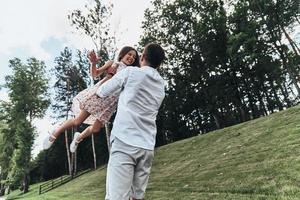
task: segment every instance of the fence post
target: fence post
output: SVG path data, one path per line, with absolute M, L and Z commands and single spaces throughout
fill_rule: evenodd
M 64 183 L 69 181 L 73 179 L 72 176 L 68 175 L 64 176 L 61 176 L 61 177 L 54 180 L 55 179 L 50 180 L 45 183 L 40 185 L 39 188 L 39 195 L 43 193 L 43 187 L 45 192 L 49 191 L 50 188 L 53 189 L 56 183 L 56 187 L 62 185 Z M 78 173 L 80 174 L 77 174 L 77 176 L 74 176 L 74 178 L 78 176 L 81 175 L 82 175 L 82 173 Z

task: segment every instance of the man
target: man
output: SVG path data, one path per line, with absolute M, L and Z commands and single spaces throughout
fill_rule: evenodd
M 127 200 L 131 197 L 136 200 L 144 198 L 145 192 L 147 185 L 154 155 L 154 150 L 156 134 L 156 117 L 160 106 L 165 96 L 164 87 L 164 81 L 157 71 L 165 58 L 165 53 L 161 46 L 157 44 L 148 44 L 145 48 L 140 58 L 141 68 L 133 67 L 128 67 L 118 73 L 111 79 L 105 83 L 98 89 L 97 93 L 100 97 L 104 97 L 112 93 L 121 91 L 118 104 L 117 113 L 113 125 L 110 142 L 111 142 L 111 149 L 107 172 L 107 178 L 106 182 L 107 188 L 106 200 Z

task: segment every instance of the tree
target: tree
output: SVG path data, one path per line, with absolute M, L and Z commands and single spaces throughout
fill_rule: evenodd
M 98 56 L 102 58 L 100 64 L 104 64 L 105 60 L 112 59 L 115 57 L 116 47 L 116 42 L 115 33 L 111 29 L 110 22 L 109 18 L 111 17 L 113 5 L 111 3 L 107 5 L 103 3 L 99 0 L 94 0 L 94 5 L 85 5 L 87 12 L 86 16 L 81 10 L 74 10 L 68 17 L 71 22 L 71 25 L 81 32 L 85 34 L 86 36 L 90 37 L 94 44 L 97 52 Z M 97 164 L 96 158 L 94 136 L 92 133 L 92 144 L 94 160 L 94 165 L 96 169 L 96 162 Z M 106 132 L 107 141 L 109 141 L 109 125 L 106 123 L 105 127 L 107 131 Z M 93 82 L 95 83 L 99 80 L 95 80 Z M 107 144 L 109 148 L 109 143 L 107 143 Z
M 235 5 L 234 10 L 229 18 L 230 28 L 230 35 L 228 51 L 231 59 L 236 82 L 239 83 L 239 89 L 244 92 L 240 95 L 245 103 L 249 105 L 248 108 L 251 118 L 255 118 L 272 113 L 277 110 L 283 110 L 285 102 L 280 100 L 281 93 L 280 88 L 283 83 L 286 82 L 286 77 L 285 73 L 282 69 L 280 62 L 274 55 L 274 51 L 266 35 L 265 26 L 249 8 L 248 2 L 240 1 Z M 290 105 L 288 98 L 286 103 Z
M 297 22 L 297 16 L 300 12 L 300 5 L 298 1 L 289 0 L 285 1 L 279 0 L 274 0 L 260 1 L 262 0 L 249 1 L 247 0 L 248 9 L 250 10 L 260 23 L 267 27 L 264 29 L 269 41 L 273 46 L 276 52 L 280 57 L 282 61 L 282 65 L 287 71 L 293 84 L 297 91 L 299 96 L 300 91 L 299 84 L 300 77 L 299 76 L 299 62 L 295 61 L 293 57 L 295 56 L 298 61 L 300 58 L 300 50 L 296 42 L 292 38 L 288 32 L 292 32 Z M 290 49 L 288 48 L 287 44 L 282 43 L 283 38 L 287 39 Z M 292 62 L 292 65 L 287 64 Z
M 7 184 L 7 177 L 10 167 L 13 152 L 15 145 L 16 141 L 14 136 L 13 138 L 14 133 L 8 128 L 8 124 L 10 124 L 11 119 L 9 114 L 9 110 L 10 106 L 9 103 L 3 101 L 0 105 L 0 196 L 4 195 L 5 189 L 8 185 Z
M 225 74 L 228 68 L 228 57 L 226 53 L 227 30 L 226 29 L 226 13 L 222 5 L 215 1 L 191 1 L 187 0 L 169 1 L 158 1 L 152 2 L 155 8 L 152 10 L 148 9 L 145 13 L 145 20 L 143 23 L 144 33 L 141 41 L 141 45 L 154 41 L 162 43 L 167 51 L 169 67 L 165 68 L 163 73 L 168 81 L 167 92 L 163 107 L 167 109 L 164 114 L 168 120 L 165 120 L 165 126 L 174 138 L 170 140 L 176 140 L 188 137 L 199 133 L 200 132 L 204 133 L 217 127 L 222 127 L 227 123 L 218 116 L 216 107 L 223 95 L 223 90 L 214 88 L 215 83 L 225 86 L 226 77 L 220 75 Z M 206 125 L 207 118 L 213 119 L 215 124 Z
M 88 73 L 87 75 L 88 67 L 88 63 L 85 57 L 82 52 L 78 51 L 77 54 L 77 59 L 74 64 L 72 55 L 72 51 L 66 47 L 65 47 L 60 56 L 55 59 L 56 64 L 52 72 L 56 78 L 56 81 L 54 85 L 55 95 L 54 100 L 55 98 L 55 103 L 52 104 L 52 108 L 56 116 L 57 119 L 62 119 L 66 120 L 71 117 L 73 117 L 70 111 L 72 104 L 72 100 L 78 93 L 86 88 L 89 82 Z M 68 131 L 65 131 L 65 143 L 67 154 L 69 170 L 69 174 L 72 175 L 72 167 L 70 153 L 69 148 L 69 144 Z
M 10 132 L 15 136 L 15 147 L 13 151 L 12 162 L 10 166 L 11 168 L 8 174 L 11 183 L 15 184 L 21 181 L 24 193 L 28 192 L 29 184 L 29 165 L 31 157 L 31 151 L 34 139 L 35 133 L 32 121 L 35 118 L 39 118 L 43 116 L 50 102 L 48 96 L 47 89 L 48 91 L 48 80 L 46 74 L 45 63 L 34 58 L 30 58 L 27 60 L 27 64 L 23 64 L 20 59 L 16 58 L 9 61 L 13 74 L 9 76 L 6 76 L 6 82 L 5 86 L 8 88 L 11 105 L 9 112 L 10 116 L 9 126 Z
M 110 19 L 112 12 L 113 4 L 109 4 L 107 5 L 101 2 L 101 0 L 94 0 L 92 4 L 85 5 L 86 12 L 79 10 L 75 10 L 67 17 L 70 21 L 72 26 L 76 28 L 80 32 L 84 34 L 90 38 L 95 46 L 96 50 L 101 57 L 103 62 L 109 59 L 112 59 L 115 55 L 116 48 L 115 41 L 115 34 L 111 30 L 110 23 Z
M 263 1 L 232 1 L 229 6 L 220 0 L 202 0 L 198 1 L 184 0 L 153 0 L 153 8 L 145 10 L 145 19 L 142 26 L 144 32 L 140 42 L 143 46 L 149 42 L 157 42 L 163 45 L 167 53 L 168 60 L 161 70 L 167 82 L 166 95 L 158 119 L 158 140 L 158 144 L 181 139 L 231 125 L 262 116 L 281 110 L 294 104 L 297 100 L 290 97 L 289 77 L 293 78 L 290 71 L 297 66 L 298 61 L 289 51 L 283 51 L 285 55 L 285 66 L 278 56 L 278 50 L 274 48 L 275 44 L 283 50 L 286 46 L 280 44 L 281 37 L 273 41 L 269 33 L 277 33 L 268 29 L 268 24 L 273 23 L 265 12 L 258 13 L 253 6 L 258 2 L 263 6 L 269 7 L 271 0 L 264 6 Z M 291 7 L 292 2 L 280 11 L 287 13 L 287 9 Z M 285 26 L 290 26 L 293 21 L 285 20 Z M 296 16 L 295 12 L 289 12 L 291 16 Z M 282 0 L 279 6 L 285 6 Z

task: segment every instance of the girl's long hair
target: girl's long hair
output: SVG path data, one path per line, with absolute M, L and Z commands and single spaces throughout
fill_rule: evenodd
M 139 56 L 138 52 L 137 51 L 137 50 L 132 47 L 128 46 L 123 47 L 120 51 L 119 56 L 118 54 L 118 59 L 116 60 L 120 61 L 121 61 L 121 60 L 128 52 L 132 50 L 136 52 L 136 56 L 135 61 L 130 65 L 135 66 L 136 66 L 140 67 Z

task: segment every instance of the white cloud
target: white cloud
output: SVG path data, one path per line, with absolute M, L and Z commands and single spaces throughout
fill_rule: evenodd
M 43 148 L 42 146 L 43 140 L 53 129 L 54 125 L 53 126 L 54 120 L 50 117 L 50 113 L 48 111 L 47 114 L 44 118 L 40 119 L 35 119 L 33 122 L 35 126 L 37 131 L 37 135 L 34 142 L 33 149 L 32 153 L 34 158 Z
M 66 16 L 74 9 L 84 9 L 84 5 L 92 1 L 90 0 L 41 0 L 28 0 L 24 1 L 16 0 L 10 0 L 8 1 L 1 1 L 0 6 L 0 39 L 1 43 L 0 48 L 0 54 L 9 55 L 16 49 L 24 49 L 29 55 L 45 60 L 50 59 L 51 55 L 41 46 L 42 42 L 51 37 L 66 41 L 65 45 L 72 46 L 79 49 L 88 48 L 86 49 L 93 48 L 91 40 L 85 36 L 72 33 L 70 23 Z M 140 27 L 144 11 L 150 4 L 150 0 L 133 0 L 129 1 L 119 0 L 110 0 L 114 4 L 113 15 L 114 28 L 118 23 L 118 46 L 129 45 L 133 45 L 137 43 L 141 32 Z
M 8 102 L 6 101 L 9 101 L 9 97 L 7 91 L 3 89 L 1 90 L 0 91 L 0 100 Z
M 1 43 L 0 48 L 0 54 L 10 54 L 15 49 L 23 48 L 27 51 L 29 55 L 34 56 L 40 59 L 46 60 L 50 58 L 50 54 L 43 49 L 41 45 L 43 41 L 45 41 L 50 37 L 67 39 L 70 34 L 70 25 L 67 16 L 68 12 L 74 9 L 82 7 L 84 5 L 84 1 L 80 1 L 66 0 L 62 1 L 58 0 L 28 0 L 24 1 L 14 0 L 2 1 L 0 7 L 0 39 Z
M 94 47 L 90 39 L 82 35 L 74 34 L 74 30 L 71 26 L 67 16 L 72 10 L 77 9 L 83 10 L 85 4 L 92 2 L 93 0 L 22 0 L 10 0 L 8 1 L 0 1 L 0 54 L 1 62 L 8 63 L 4 60 L 14 57 L 23 57 L 26 51 L 26 57 L 34 56 L 39 59 L 51 62 L 52 57 L 51 52 L 47 52 L 42 44 L 52 38 L 66 42 L 60 46 L 73 47 L 77 49 L 90 49 Z M 144 14 L 144 10 L 150 6 L 150 0 L 132 0 L 128 1 L 120 0 L 107 0 L 114 4 L 112 20 L 112 27 L 117 29 L 117 49 L 125 45 L 129 45 L 133 46 L 137 44 L 141 31 L 140 27 Z M 53 119 L 50 118 L 51 113 L 48 112 L 45 118 L 37 120 L 34 123 L 37 128 L 38 133 L 34 146 L 33 154 L 36 155 L 41 149 L 42 140 L 52 127 L 51 123 Z M 0 89 L 0 100 L 8 100 L 8 95 L 6 91 Z M 0 74 L 1 78 L 9 69 L 2 70 L 2 65 Z M 23 55 L 16 55 L 16 53 L 21 54 Z M 61 49 L 56 50 L 61 52 Z
M 113 0 L 111 1 L 114 5 L 113 14 L 112 18 L 113 22 L 113 26 L 118 30 L 117 35 L 119 41 L 118 42 L 118 47 L 120 48 L 121 46 L 128 45 L 133 46 L 138 43 L 140 36 L 142 33 L 141 27 L 145 9 L 149 7 L 150 5 L 150 0 L 131 0 L 129 1 Z

